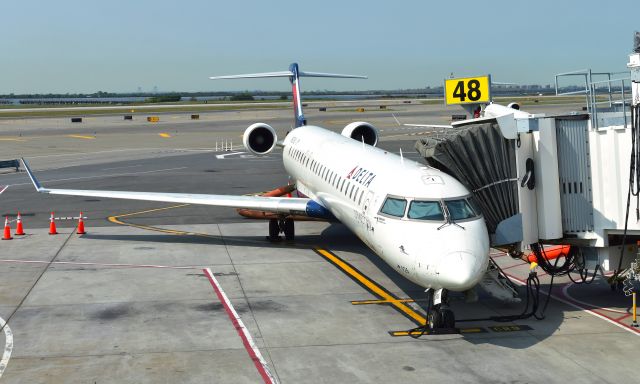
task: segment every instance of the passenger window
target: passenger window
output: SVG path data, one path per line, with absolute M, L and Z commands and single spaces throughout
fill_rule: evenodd
M 474 217 L 476 215 L 471 207 L 465 199 L 459 200 L 453 200 L 445 201 L 445 205 L 446 205 L 449 212 L 452 220 L 462 220 Z
M 440 221 L 444 220 L 444 216 L 441 205 L 438 201 L 421 201 L 415 200 L 411 202 L 408 214 L 408 218 L 412 219 L 423 220 L 435 220 Z
M 392 216 L 399 217 L 403 217 L 404 213 L 407 203 L 407 201 L 403 199 L 397 198 L 388 197 L 385 201 L 380 211 L 381 213 Z

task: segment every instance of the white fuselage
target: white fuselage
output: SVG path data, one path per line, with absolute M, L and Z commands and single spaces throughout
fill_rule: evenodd
M 283 141 L 283 160 L 285 169 L 295 179 L 298 190 L 325 207 L 388 264 L 408 279 L 423 287 L 437 289 L 443 288 L 456 291 L 466 290 L 478 283 L 486 269 L 489 257 L 489 241 L 485 221 L 476 209 L 471 209 L 470 192 L 454 178 L 436 169 L 362 143 L 322 128 L 313 126 L 304 126 L 292 130 Z M 453 223 L 448 217 L 456 217 Z

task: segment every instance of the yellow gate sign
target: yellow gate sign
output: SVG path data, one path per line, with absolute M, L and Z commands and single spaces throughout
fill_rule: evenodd
M 451 79 L 445 79 L 445 101 L 447 105 L 456 104 L 470 104 L 487 103 L 491 101 L 490 88 L 490 75 L 485 76 Z

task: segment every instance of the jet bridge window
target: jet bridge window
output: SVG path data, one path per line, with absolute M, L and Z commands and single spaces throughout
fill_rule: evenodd
M 469 204 L 466 199 L 461 199 L 459 200 L 446 200 L 445 204 L 450 215 L 452 220 L 462 220 L 472 218 L 476 216 L 476 214 Z
M 425 220 L 429 220 L 444 221 L 444 216 L 443 211 L 439 201 L 425 201 L 415 200 L 411 202 L 408 214 L 409 219 Z
M 383 214 L 396 217 L 403 217 L 407 203 L 406 199 L 399 198 L 387 197 L 380 211 Z

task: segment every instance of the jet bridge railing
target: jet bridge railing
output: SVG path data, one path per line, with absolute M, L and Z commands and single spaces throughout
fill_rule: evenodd
M 584 94 L 586 106 L 591 118 L 591 125 L 593 129 L 598 129 L 602 127 L 623 125 L 623 127 L 627 127 L 629 119 L 627 117 L 630 113 L 629 106 L 631 101 L 630 84 L 630 76 L 619 78 L 614 76 L 624 74 L 629 75 L 629 71 L 611 72 L 594 72 L 590 69 L 573 71 L 557 74 L 555 76 L 555 90 L 557 96 Z M 584 84 L 584 89 L 576 91 L 560 92 L 559 79 L 565 77 L 582 77 Z M 605 77 L 605 80 L 595 80 L 596 77 Z M 622 120 L 622 124 L 617 124 L 618 120 Z
M 595 129 L 613 126 L 621 126 L 625 128 L 629 126 L 630 118 L 631 93 L 630 90 L 630 77 L 591 82 L 592 92 L 592 124 Z M 599 90 L 605 88 L 607 93 L 606 95 L 608 100 L 598 100 Z M 625 88 L 628 83 L 628 91 L 625 92 Z

